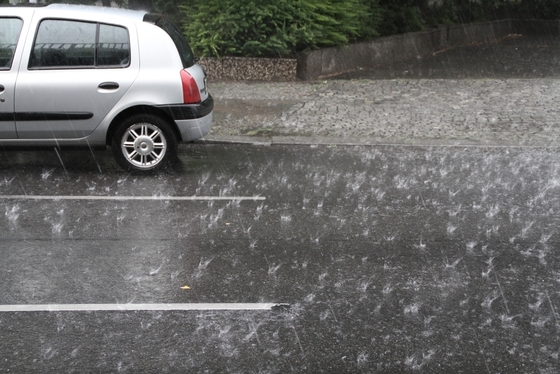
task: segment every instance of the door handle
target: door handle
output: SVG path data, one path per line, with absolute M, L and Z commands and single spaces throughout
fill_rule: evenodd
M 100 84 L 99 84 L 98 88 L 108 90 L 115 90 L 119 88 L 119 84 L 115 82 L 104 82 Z

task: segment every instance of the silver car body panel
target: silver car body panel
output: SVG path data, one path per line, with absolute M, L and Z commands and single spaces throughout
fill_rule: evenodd
M 213 117 L 212 112 L 210 114 L 204 117 L 198 119 L 177 121 L 183 142 L 187 142 L 199 139 L 203 137 L 209 133 Z
M 17 135 L 15 128 L 15 118 L 13 118 L 15 99 L 15 85 L 18 72 L 19 64 L 22 54 L 22 46 L 26 38 L 29 28 L 29 22 L 25 22 L 33 15 L 33 9 L 21 9 L 21 11 L 16 11 L 7 7 L 4 11 L 0 11 L 0 17 L 7 18 L 17 18 L 22 20 L 22 25 L 16 45 L 11 65 L 9 70 L 0 70 L 0 85 L 4 87 L 0 93 L 0 115 L 5 115 L 9 118 L 12 116 L 13 120 L 8 119 L 0 122 L 0 139 L 7 138 L 15 138 Z
M 15 138 L 17 135 L 15 125 L 15 117 L 13 119 L 15 91 L 15 85 L 17 74 L 17 69 L 13 67 L 8 71 L 0 71 L 0 83 L 2 87 L 0 93 L 2 100 L 0 103 L 0 115 L 4 114 L 7 118 L 0 122 L 0 139 L 7 138 Z

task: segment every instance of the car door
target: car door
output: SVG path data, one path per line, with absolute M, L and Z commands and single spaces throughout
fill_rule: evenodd
M 16 134 L 14 112 L 15 83 L 17 75 L 17 64 L 14 64 L 14 57 L 23 22 L 20 18 L 14 17 L 0 17 L 0 139 L 5 139 L 16 138 Z
M 37 30 L 33 44 L 27 49 L 29 58 L 27 66 L 21 68 L 16 85 L 15 115 L 17 132 L 20 139 L 64 139 L 85 137 L 93 131 L 129 88 L 138 74 L 138 62 L 131 59 L 130 31 L 127 27 L 87 21 L 60 19 L 44 19 L 37 23 Z

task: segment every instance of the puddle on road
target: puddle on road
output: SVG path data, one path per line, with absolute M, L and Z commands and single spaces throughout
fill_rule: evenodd
M 214 109 L 214 114 L 218 119 L 223 116 L 245 119 L 248 113 L 259 116 L 279 116 L 283 113 L 288 111 L 299 102 L 298 101 L 292 100 L 254 100 L 232 99 L 226 99 L 224 100 L 216 101 Z
M 225 99 L 223 100 L 217 100 L 214 109 L 214 121 L 212 133 L 218 133 L 222 135 L 229 135 L 270 136 L 274 134 L 273 128 L 276 121 L 290 113 L 299 102 L 295 100 L 260 100 L 252 99 L 248 100 L 236 99 Z

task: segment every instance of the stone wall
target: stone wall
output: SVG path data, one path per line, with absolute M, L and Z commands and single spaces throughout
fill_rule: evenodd
M 248 58 L 204 58 L 199 62 L 206 70 L 211 81 L 275 81 L 314 80 L 389 63 L 425 56 L 446 48 L 463 46 L 473 43 L 487 42 L 502 38 L 512 33 L 532 35 L 537 34 L 560 35 L 560 25 L 559 21 L 540 21 L 505 20 L 499 21 L 451 26 L 445 26 L 432 30 L 377 38 L 367 42 L 357 43 L 346 46 L 299 53 L 296 59 L 270 59 Z
M 298 66 L 297 75 L 299 79 L 306 80 L 318 79 L 356 70 L 375 67 L 377 65 L 406 60 L 412 58 L 424 56 L 446 48 L 462 46 L 477 42 L 484 42 L 501 38 L 515 32 L 514 24 L 511 20 L 450 26 L 443 26 L 437 29 L 426 31 L 377 38 L 371 41 L 349 45 L 344 47 L 330 48 L 298 54 Z
M 293 81 L 296 79 L 297 63 L 297 59 L 279 59 L 257 58 L 226 57 L 224 58 L 202 58 L 199 63 L 206 71 L 210 81 L 277 81 Z

